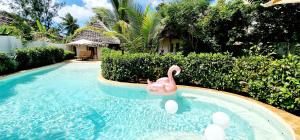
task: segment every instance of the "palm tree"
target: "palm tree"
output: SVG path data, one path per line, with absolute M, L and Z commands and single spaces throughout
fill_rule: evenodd
M 64 26 L 64 30 L 68 31 L 67 32 L 67 35 L 71 35 L 74 34 L 75 30 L 76 30 L 80 27 L 79 26 L 77 23 L 77 19 L 76 19 L 69 13 L 67 13 L 65 17 L 61 17 L 62 21 L 63 20 L 61 24 Z
M 159 16 L 155 12 L 150 10 L 150 4 L 144 9 L 139 5 L 132 2 L 132 0 L 111 0 L 113 7 L 113 11 L 103 8 L 95 8 L 93 9 L 96 14 L 96 18 L 101 21 L 109 27 L 113 31 L 106 32 L 107 35 L 113 35 L 119 37 L 121 41 L 121 46 L 133 46 L 136 50 L 140 51 L 144 51 L 148 49 L 150 42 L 154 40 L 157 36 L 159 30 L 160 24 Z

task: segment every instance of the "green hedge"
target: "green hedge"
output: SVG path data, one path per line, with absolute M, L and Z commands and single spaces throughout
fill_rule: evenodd
M 14 72 L 16 70 L 17 66 L 17 62 L 15 60 L 4 53 L 1 53 L 0 51 L 0 75 L 6 74 L 12 72 Z
M 25 48 L 17 49 L 16 52 L 16 60 L 19 64 L 18 69 L 25 69 L 42 66 L 52 64 L 63 61 L 64 59 L 64 50 L 60 48 L 52 47 L 33 47 L 31 48 Z
M 196 54 L 192 53 L 185 57 L 180 54 L 169 54 L 162 56 L 156 54 L 138 53 L 134 54 L 124 53 L 107 49 L 102 49 L 102 75 L 107 79 L 125 82 L 137 82 L 148 79 L 154 80 L 160 77 L 165 76 L 169 67 L 175 64 L 182 68 L 182 72 L 176 79 L 177 83 L 182 84 L 199 86 L 208 88 L 219 89 L 234 92 L 255 98 L 256 99 L 267 103 L 279 108 L 284 109 L 290 112 L 298 114 L 300 110 L 300 66 L 299 57 L 295 56 L 289 56 L 283 59 L 276 60 L 263 56 L 255 56 L 236 58 L 232 57 L 230 54 L 208 54 L 210 53 Z
M 291 55 L 283 59 L 270 62 L 269 68 L 266 70 L 266 74 L 261 77 L 261 78 L 253 80 L 249 83 L 249 91 L 250 95 L 256 99 L 260 100 L 277 107 L 284 109 L 288 111 L 294 112 L 299 111 L 297 112 L 299 115 L 300 107 L 300 57 L 296 56 L 291 56 Z

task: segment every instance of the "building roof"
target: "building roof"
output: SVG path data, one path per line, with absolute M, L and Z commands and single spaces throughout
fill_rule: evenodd
M 84 27 L 77 30 L 75 33 L 74 37 L 72 41 L 84 40 L 88 40 L 96 43 L 97 44 L 120 44 L 120 40 L 116 37 L 106 35 L 103 33 L 109 31 L 109 29 L 99 20 L 94 23 L 93 23 L 89 26 Z
M 83 39 L 80 40 L 68 43 L 67 45 L 94 45 L 98 43 L 95 42 Z M 100 43 L 99 45 L 101 45 Z

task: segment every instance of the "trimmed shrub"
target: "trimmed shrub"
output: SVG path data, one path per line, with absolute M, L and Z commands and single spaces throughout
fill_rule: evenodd
M 183 64 L 179 62 L 182 59 L 175 59 L 184 57 L 180 54 L 176 55 L 170 55 L 160 56 L 156 54 L 138 53 L 133 54 L 127 53 L 122 54 L 121 52 L 114 51 L 110 51 L 106 49 L 102 49 L 102 72 L 104 77 L 108 79 L 117 80 L 115 81 L 120 81 L 139 82 L 140 80 L 144 80 L 148 78 L 153 80 L 157 78 L 162 76 L 166 76 L 166 72 L 171 65 L 176 64 L 180 66 Z
M 262 101 L 274 106 L 296 114 L 300 111 L 300 57 L 291 55 L 283 59 L 275 60 L 265 56 L 254 56 L 235 58 L 228 54 L 214 54 L 206 53 L 198 54 L 192 53 L 185 57 L 180 54 L 168 54 L 161 56 L 157 54 L 139 53 L 134 54 L 124 53 L 107 49 L 102 49 L 102 75 L 107 79 L 125 82 L 140 82 L 141 79 L 146 79 L 155 80 L 160 77 L 167 76 L 167 71 L 170 66 L 175 64 L 181 67 L 182 72 L 179 76 L 175 77 L 176 81 L 180 84 L 201 86 L 202 87 L 231 91 L 253 97 L 254 99 Z
M 68 60 L 76 58 L 75 57 L 75 53 L 70 51 L 64 50 L 64 60 Z
M 7 74 L 5 73 L 10 73 L 15 71 L 17 67 L 17 65 L 16 61 L 7 55 L 8 54 L 2 53 L 0 51 L 0 75 Z
M 224 54 L 216 53 L 217 54 L 205 53 L 199 54 L 191 53 L 193 54 L 189 54 L 185 59 L 184 57 L 183 74 L 187 75 L 183 83 L 191 84 L 203 87 L 218 89 L 225 89 L 225 88 L 228 84 L 228 80 L 230 72 L 233 66 L 233 61 L 232 56 L 228 54 Z
M 30 48 L 25 48 L 17 49 L 16 52 L 16 60 L 19 64 L 18 70 L 19 69 L 25 69 L 42 66 L 52 64 L 63 61 L 64 59 L 64 50 L 60 48 L 52 47 L 34 47 Z
M 234 65 L 231 71 L 231 74 L 228 80 L 230 81 L 228 89 L 234 91 L 247 93 L 249 90 L 249 82 L 251 82 L 255 80 L 260 80 L 267 75 L 268 75 L 268 72 L 267 72 L 270 67 L 271 59 L 265 56 L 251 56 L 247 57 L 243 57 L 236 59 L 235 60 Z
M 191 54 L 185 58 L 182 54 L 168 54 L 161 56 L 157 54 L 139 53 L 132 54 L 124 52 L 126 53 L 122 54 L 121 52 L 102 49 L 102 73 L 105 78 L 118 81 L 131 82 L 138 82 L 142 79 L 143 80 L 147 79 L 154 80 L 163 76 L 167 76 L 167 72 L 170 66 L 175 65 L 181 66 L 182 72 L 179 76 L 175 78 L 182 84 L 196 85 L 218 89 L 224 85 L 226 85 L 226 83 L 229 71 L 232 67 L 233 61 L 231 55 L 227 54 Z M 199 77 L 203 77 L 200 80 Z
M 299 115 L 300 109 L 300 56 L 295 56 L 290 55 L 283 59 L 278 60 L 274 61 L 270 64 L 269 69 L 265 72 L 269 73 L 260 79 L 254 80 L 249 83 L 249 92 L 251 96 L 258 100 L 260 100 L 272 105 L 286 110 L 295 113 Z

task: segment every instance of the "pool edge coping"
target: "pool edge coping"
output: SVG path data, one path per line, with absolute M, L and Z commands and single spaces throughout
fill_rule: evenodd
M 178 85 L 176 86 L 180 89 L 188 89 L 186 88 L 197 90 L 205 91 L 212 94 L 221 94 L 237 99 L 242 100 L 248 103 L 252 103 L 256 106 L 262 109 L 267 112 L 280 122 L 285 126 L 286 126 L 293 136 L 294 140 L 300 140 L 300 117 L 297 116 L 280 109 L 276 108 L 272 106 L 259 101 L 255 100 L 251 98 L 236 94 L 224 91 L 217 90 L 215 89 L 211 89 L 200 87 L 188 86 L 182 85 Z M 146 87 L 146 85 L 147 84 L 122 82 L 105 79 L 100 71 L 98 78 L 98 80 L 112 85 L 130 86 L 132 87 L 133 86 Z
M 46 69 L 50 67 L 52 67 L 56 65 L 71 63 L 73 63 L 72 60 L 67 60 L 60 62 L 56 63 L 43 66 L 32 68 L 27 69 L 18 71 L 15 72 L 2 75 L 0 75 L 0 80 L 6 79 L 7 78 L 12 77 L 16 75 L 24 73 L 33 71 L 38 70 Z

